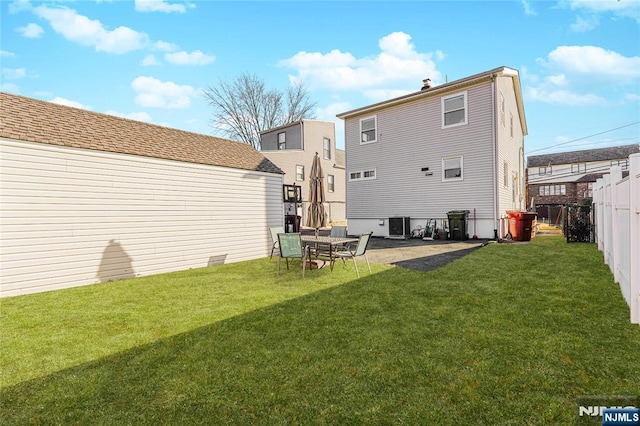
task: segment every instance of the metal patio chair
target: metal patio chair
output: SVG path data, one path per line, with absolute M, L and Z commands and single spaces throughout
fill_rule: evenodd
M 359 240 L 354 250 L 345 250 L 337 251 L 335 255 L 337 258 L 341 258 L 343 260 L 343 264 L 346 265 L 346 259 L 352 259 L 357 276 L 359 277 L 359 270 L 358 270 L 356 258 L 361 256 L 365 258 L 368 267 L 371 274 L 371 268 L 368 259 L 366 255 L 366 250 L 369 242 L 373 233 L 372 231 L 367 233 L 363 233 L 359 238 Z

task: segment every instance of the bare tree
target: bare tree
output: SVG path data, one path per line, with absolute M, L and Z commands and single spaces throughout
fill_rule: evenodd
M 260 131 L 287 124 L 307 118 L 311 119 L 315 118 L 313 113 L 316 103 L 311 101 L 305 86 L 301 83 L 292 85 L 284 92 L 277 90 L 267 90 L 263 81 L 255 75 L 243 74 L 231 82 L 220 81 L 217 86 L 211 86 L 203 91 L 213 109 L 212 125 L 231 139 L 242 141 L 258 149 L 260 148 Z

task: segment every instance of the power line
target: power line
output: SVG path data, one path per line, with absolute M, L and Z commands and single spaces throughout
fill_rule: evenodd
M 635 122 L 624 125 L 608 130 L 590 135 L 557 144 L 527 152 L 527 155 L 536 152 L 545 150 L 572 143 L 589 138 L 607 133 L 624 128 L 639 124 L 640 120 Z

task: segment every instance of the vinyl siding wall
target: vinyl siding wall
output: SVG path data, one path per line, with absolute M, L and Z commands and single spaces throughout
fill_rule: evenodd
M 497 107 L 496 123 L 498 146 L 498 182 L 499 204 L 498 209 L 499 217 L 503 218 L 507 216 L 506 212 L 510 210 L 520 211 L 525 210 L 526 202 L 526 190 L 525 168 L 523 155 L 524 145 L 524 138 L 523 131 L 519 117 L 513 85 L 513 80 L 508 77 L 497 77 L 496 82 L 496 98 L 499 103 L 501 93 L 504 98 L 505 108 L 505 119 L 503 124 L 500 119 L 499 105 Z M 510 119 L 513 115 L 513 136 L 511 136 L 511 126 Z M 508 165 L 505 186 L 505 161 Z
M 407 216 L 412 217 L 412 228 L 418 225 L 424 225 L 427 218 L 446 218 L 448 210 L 476 210 L 477 218 L 487 221 L 483 237 L 493 238 L 494 187 L 491 84 L 488 82 L 445 94 L 450 95 L 466 91 L 468 103 L 468 124 L 444 129 L 442 125 L 441 95 L 434 96 L 380 110 L 375 114 L 369 114 L 348 118 L 345 122 L 345 137 L 347 153 L 347 213 L 350 234 L 372 230 L 377 235 L 388 236 L 388 225 L 381 226 L 379 221 L 390 217 Z M 442 158 L 463 155 L 463 181 L 442 182 Z M 377 116 L 377 142 L 360 145 L 360 118 Z M 376 169 L 376 180 L 349 181 L 350 171 Z M 428 167 L 433 176 L 425 176 L 424 167 Z
M 1 166 L 0 193 L 2 201 L 0 255 L 0 296 L 4 297 L 90 284 L 118 279 L 207 266 L 222 261 L 228 263 L 263 257 L 269 254 L 268 227 L 282 225 L 281 175 L 72 148 L 10 140 L 0 140 Z

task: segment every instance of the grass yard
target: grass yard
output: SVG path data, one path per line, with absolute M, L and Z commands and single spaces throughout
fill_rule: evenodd
M 561 236 L 538 237 L 527 244 L 490 244 L 441 269 L 426 273 L 376 264 L 372 275 L 364 268 L 358 281 L 352 268 L 308 271 L 304 281 L 297 267 L 275 279 L 275 261 L 264 259 L 1 300 L 0 417 L 1 424 L 244 424 L 259 425 L 300 424 L 452 424 L 576 424 L 577 415 L 576 397 L 594 395 L 640 395 L 640 326 L 629 324 L 629 310 L 594 244 L 566 244 Z

